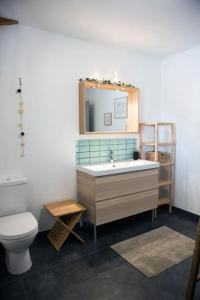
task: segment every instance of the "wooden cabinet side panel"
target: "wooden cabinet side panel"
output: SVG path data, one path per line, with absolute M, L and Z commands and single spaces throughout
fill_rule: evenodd
M 95 192 L 94 181 L 94 177 L 91 176 L 79 171 L 77 171 L 77 183 L 78 201 L 81 203 L 85 206 L 87 210 L 85 214 L 90 221 L 95 224 L 96 215 L 96 211 L 94 198 Z
M 110 199 L 104 200 L 106 201 L 101 201 L 96 203 L 96 224 L 98 225 L 102 224 L 123 218 L 140 213 L 146 211 L 156 208 L 157 208 L 158 204 L 158 189 L 148 191 L 134 194 L 126 196 Z
M 147 190 L 154 189 L 158 187 L 158 169 L 154 169 L 150 170 L 133 172 L 108 176 L 99 177 L 95 178 L 95 200 L 98 201 L 118 197 L 125 195 L 141 192 Z
M 80 82 L 79 85 L 79 130 L 80 134 L 84 134 L 85 132 L 85 99 L 84 101 L 85 95 L 85 89 L 84 82 Z
M 129 92 L 128 97 L 128 114 L 127 127 L 127 131 L 130 132 L 138 132 L 139 130 L 138 122 L 138 118 L 139 96 L 139 90 L 138 88 L 134 88 L 133 90 Z

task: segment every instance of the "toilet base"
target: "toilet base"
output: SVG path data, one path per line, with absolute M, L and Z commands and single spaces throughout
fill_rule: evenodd
M 18 275 L 16 274 L 21 274 L 27 271 L 31 268 L 32 264 L 29 249 L 24 250 L 26 251 L 16 252 L 6 251 L 6 254 L 5 259 L 7 268 L 10 273 L 13 274 Z

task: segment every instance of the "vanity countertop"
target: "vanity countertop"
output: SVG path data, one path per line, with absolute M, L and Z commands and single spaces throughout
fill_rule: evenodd
M 125 161 L 113 163 L 100 164 L 83 166 L 79 165 L 77 166 L 77 170 L 88 174 L 95 177 L 99 176 L 103 176 L 117 174 L 130 172 L 139 171 L 158 168 L 160 166 L 159 162 L 155 162 L 146 160 L 132 160 L 128 161 Z

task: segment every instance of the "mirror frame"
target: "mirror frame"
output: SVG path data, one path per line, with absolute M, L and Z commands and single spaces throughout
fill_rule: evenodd
M 84 80 L 83 80 L 79 82 L 79 130 L 80 134 L 107 134 L 136 133 L 138 132 L 139 114 L 139 90 L 138 88 L 130 87 L 126 87 L 120 86 L 113 84 L 99 84 L 92 82 Z M 89 132 L 85 131 L 85 92 L 86 88 L 97 88 L 95 89 L 122 91 L 128 92 L 128 115 L 127 130 L 125 131 L 110 131 Z

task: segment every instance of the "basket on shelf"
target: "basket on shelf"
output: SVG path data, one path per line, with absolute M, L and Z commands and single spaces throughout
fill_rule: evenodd
M 166 152 L 158 151 L 158 162 L 162 163 L 166 163 L 170 162 L 170 153 Z M 153 151 L 149 151 L 147 152 L 146 153 L 146 159 L 148 160 L 155 161 L 155 152 Z

